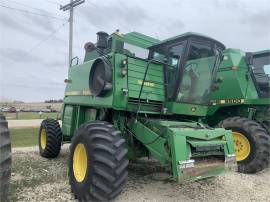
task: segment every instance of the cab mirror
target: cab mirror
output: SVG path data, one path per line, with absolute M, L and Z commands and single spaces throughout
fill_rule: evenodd
M 168 63 L 168 59 L 165 57 L 164 56 L 163 63 L 166 64 Z
M 253 61 L 253 53 L 251 52 L 246 52 L 245 59 L 247 65 L 253 65 L 254 64 Z

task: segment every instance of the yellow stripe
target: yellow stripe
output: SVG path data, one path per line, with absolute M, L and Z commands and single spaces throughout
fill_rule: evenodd
M 91 92 L 88 90 L 86 90 L 82 92 L 82 95 L 91 95 Z
M 87 96 L 91 95 L 91 92 L 89 90 L 86 90 L 82 91 L 70 91 L 65 93 L 65 96 Z

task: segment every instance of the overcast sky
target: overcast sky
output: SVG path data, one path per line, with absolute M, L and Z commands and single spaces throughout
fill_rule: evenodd
M 74 54 L 82 58 L 84 44 L 88 41 L 96 42 L 96 32 L 101 30 L 111 33 L 117 29 L 124 33 L 132 31 L 137 31 L 157 38 L 163 39 L 189 31 L 198 32 L 212 37 L 224 43 L 227 47 L 238 48 L 248 51 L 270 49 L 270 5 L 269 0 L 186 0 L 132 0 L 127 1 L 107 0 L 85 0 L 87 2 L 75 8 Z M 70 0 L 0 0 L 0 98 L 27 101 L 42 101 L 46 99 L 58 99 L 63 97 L 65 85 L 63 81 L 67 76 L 68 38 L 68 12 L 59 11 L 59 4 L 66 4 Z M 15 8 L 21 11 L 15 10 L 9 8 Z M 24 10 L 30 11 L 24 14 Z

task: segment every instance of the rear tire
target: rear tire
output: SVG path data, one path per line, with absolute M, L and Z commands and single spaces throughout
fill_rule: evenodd
M 220 126 L 226 129 L 229 129 L 233 131 L 234 140 L 235 144 L 237 163 L 238 167 L 238 171 L 242 173 L 255 173 L 261 171 L 269 165 L 270 155 L 270 138 L 266 130 L 258 123 L 252 120 L 246 118 L 240 117 L 232 117 L 226 119 L 220 123 Z M 247 144 L 241 144 L 241 141 L 236 142 L 237 140 L 237 136 L 241 138 L 242 134 L 244 136 L 243 141 L 248 140 L 249 145 Z M 245 149 L 247 151 L 246 155 L 240 155 L 241 149 Z M 243 145 L 247 145 L 246 149 Z
M 128 163 L 127 155 L 127 150 L 124 145 L 125 141 L 120 136 L 121 133 L 110 124 L 106 122 L 98 121 L 84 124 L 75 132 L 70 148 L 69 171 L 69 180 L 71 187 L 71 189 L 75 196 L 80 201 L 108 201 L 113 199 L 119 195 L 127 179 L 128 173 L 127 169 Z
M 11 170 L 11 146 L 10 135 L 8 127 L 8 124 L 5 118 L 1 113 L 0 116 L 0 201 L 2 202 L 6 202 L 7 200 L 10 180 Z
M 40 154 L 42 157 L 49 158 L 55 158 L 58 156 L 61 149 L 62 135 L 61 129 L 59 124 L 57 120 L 51 119 L 47 119 L 42 121 L 39 132 L 39 148 Z

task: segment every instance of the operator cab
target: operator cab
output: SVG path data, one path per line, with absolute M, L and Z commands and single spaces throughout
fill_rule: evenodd
M 222 51 L 226 48 L 223 44 L 211 38 L 193 33 L 185 33 L 185 34 L 162 41 L 150 47 L 149 58 L 151 60 L 164 63 L 164 64 L 166 95 L 166 99 L 173 102 L 190 103 L 194 104 L 207 105 L 209 102 L 210 95 L 213 84 L 216 79 L 216 72 L 222 58 Z
M 262 51 L 253 53 L 253 62 L 252 69 L 253 79 L 258 92 L 259 96 L 263 98 L 269 98 L 270 96 L 270 50 L 265 50 L 267 51 Z

